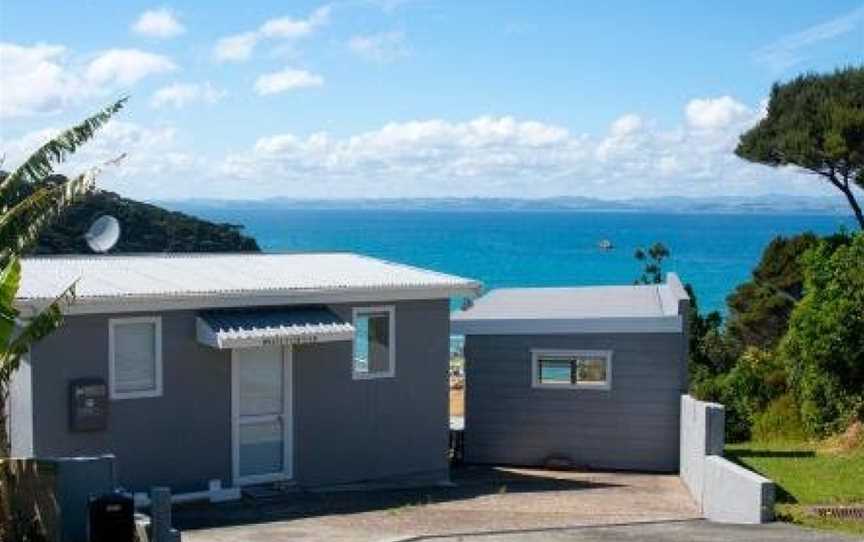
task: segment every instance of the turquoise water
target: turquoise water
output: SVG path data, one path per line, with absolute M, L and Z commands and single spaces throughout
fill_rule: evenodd
M 247 233 L 254 236 L 265 251 L 341 250 L 353 251 L 482 280 L 487 287 L 629 284 L 640 274 L 640 266 L 633 256 L 634 249 L 661 240 L 673 253 L 665 269 L 678 272 L 683 281 L 694 284 L 702 308 L 723 310 L 725 297 L 739 283 L 747 279 L 768 241 L 778 234 L 791 235 L 810 230 L 823 234 L 838 231 L 843 225 L 852 230 L 853 221 L 841 216 L 807 215 L 741 215 L 556 212 L 385 211 L 375 210 L 267 210 L 235 208 L 203 208 L 176 206 L 181 210 L 212 220 L 245 225 Z M 612 240 L 616 249 L 602 252 L 595 245 L 602 239 Z

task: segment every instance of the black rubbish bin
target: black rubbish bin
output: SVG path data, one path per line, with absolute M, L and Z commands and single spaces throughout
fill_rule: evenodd
M 91 498 L 89 504 L 88 542 L 133 542 L 135 529 L 134 520 L 134 500 L 131 495 L 123 492 L 113 492 Z

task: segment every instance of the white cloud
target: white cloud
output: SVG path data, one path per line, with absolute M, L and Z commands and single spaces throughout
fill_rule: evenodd
M 324 82 L 323 78 L 319 75 L 303 70 L 299 70 L 287 68 L 281 71 L 262 75 L 258 77 L 255 83 L 255 90 L 260 95 L 270 95 L 285 92 L 290 90 L 322 86 Z
M 176 70 L 177 66 L 167 57 L 134 49 L 112 49 L 101 53 L 87 66 L 86 76 L 89 81 L 96 84 L 114 83 L 120 85 L 130 85 L 149 75 L 164 73 Z
M 635 114 L 627 114 L 620 117 L 613 122 L 610 128 L 611 134 L 615 137 L 625 137 L 634 133 L 641 129 L 643 124 L 643 121 L 641 117 Z
M 291 40 L 306 37 L 322 26 L 328 23 L 331 10 L 329 4 L 315 9 L 306 19 L 296 19 L 289 17 L 274 18 L 266 21 L 257 29 L 224 37 L 217 41 L 213 51 L 213 56 L 217 61 L 228 62 L 237 62 L 247 60 L 259 42 L 266 39 L 272 39 Z
M 26 116 L 35 114 L 56 112 L 72 101 L 76 100 L 86 92 L 86 88 L 79 79 L 67 69 L 68 50 L 60 45 L 38 44 L 29 47 L 10 43 L 0 43 L 0 80 L 4 81 L 0 99 L 0 118 Z
M 160 39 L 167 39 L 178 36 L 185 33 L 186 29 L 179 21 L 175 13 L 169 9 L 165 8 L 144 11 L 131 27 L 133 32 L 140 35 Z
M 724 96 L 717 98 L 695 99 L 688 101 L 685 110 L 687 123 L 693 128 L 711 130 L 725 128 L 742 121 L 749 121 L 753 119 L 753 113 L 748 107 L 729 96 Z
M 296 19 L 289 17 L 284 17 L 268 20 L 259 28 L 259 32 L 262 37 L 270 38 L 293 39 L 306 36 L 310 34 L 318 28 L 328 23 L 331 10 L 330 6 L 322 6 L 311 13 L 307 19 Z
M 38 114 L 56 113 L 80 103 L 86 99 L 108 95 L 120 86 L 127 87 L 148 76 L 175 70 L 176 66 L 169 58 L 133 49 L 116 49 L 103 52 L 97 55 L 88 63 L 77 62 L 69 50 L 61 45 L 39 44 L 28 46 L 11 43 L 0 43 L 0 79 L 6 82 L 0 95 L 0 118 L 32 116 Z
M 241 61 L 249 58 L 259 38 L 256 32 L 247 32 L 222 38 L 217 43 L 214 49 L 214 55 L 217 60 L 222 61 Z
M 829 21 L 813 26 L 800 32 L 785 36 L 755 51 L 752 56 L 753 60 L 757 63 L 766 66 L 774 72 L 781 72 L 798 64 L 807 59 L 807 50 L 816 44 L 833 39 L 857 30 L 859 33 L 864 32 L 864 7 L 858 7 L 852 11 Z
M 613 199 L 667 195 L 706 196 L 714 194 L 739 195 L 781 192 L 824 195 L 821 184 L 791 169 L 773 169 L 744 162 L 733 154 L 740 133 L 759 119 L 759 106 L 747 105 L 750 115 L 727 121 L 723 114 L 701 114 L 701 124 L 690 119 L 688 104 L 683 104 L 678 124 L 662 128 L 651 117 L 628 114 L 612 120 L 606 133 L 594 135 L 574 133 L 560 124 L 505 116 L 482 116 L 465 120 L 429 119 L 387 123 L 370 130 L 344 135 L 323 132 L 267 134 L 243 148 L 191 152 L 187 141 L 172 126 L 150 126 L 114 121 L 75 157 L 83 167 L 128 152 L 129 158 L 103 178 L 102 185 L 133 197 L 158 198 L 208 197 L 257 198 L 280 196 L 302 197 L 487 196 L 534 197 L 576 195 Z M 25 148 L 33 148 L 51 133 L 42 131 L 11 141 L 0 141 L 0 148 L 14 164 Z M 699 103 L 725 103 L 722 97 L 699 98 Z M 188 103 L 188 93 L 178 93 L 180 103 Z M 164 106 L 175 106 L 174 97 L 165 99 Z
M 407 45 L 404 32 L 398 31 L 391 31 L 372 35 L 360 36 L 354 36 L 348 41 L 348 46 L 351 51 L 362 58 L 371 61 L 381 63 L 386 63 L 394 61 L 409 55 L 409 49 Z
M 196 191 L 189 184 L 197 181 L 206 186 L 206 173 L 210 167 L 206 158 L 183 151 L 177 137 L 177 130 L 172 126 L 160 126 L 148 127 L 136 123 L 114 119 L 105 125 L 92 140 L 57 168 L 58 173 L 69 175 L 77 174 L 94 165 L 111 160 L 125 153 L 126 157 L 115 166 L 105 168 L 97 181 L 97 186 L 120 193 L 125 196 L 150 200 L 160 194 L 171 193 L 188 196 Z M 47 140 L 60 132 L 61 127 L 53 127 L 28 133 L 15 140 L 0 140 L 0 147 L 7 156 L 7 164 L 14 165 L 18 163 Z
M 559 125 L 510 117 L 482 117 L 458 122 L 436 119 L 388 123 L 376 129 L 342 138 L 322 131 L 306 135 L 283 133 L 260 138 L 249 150 L 229 154 L 216 171 L 227 182 L 242 182 L 244 197 L 283 195 L 301 197 L 475 196 L 541 197 L 566 194 L 608 198 L 625 198 L 666 195 L 752 194 L 756 192 L 805 191 L 819 190 L 818 183 L 798 185 L 801 175 L 787 169 L 774 170 L 744 162 L 733 155 L 739 132 L 758 120 L 757 107 L 746 108 L 749 116 L 744 116 L 736 105 L 721 97 L 698 100 L 707 107 L 683 107 L 681 124 L 669 129 L 659 129 L 654 122 L 630 113 L 611 122 L 607 134 L 599 137 L 573 133 Z
M 220 101 L 226 95 L 225 91 L 216 88 L 208 82 L 203 83 L 176 83 L 161 88 L 155 92 L 151 98 L 150 103 L 151 107 L 158 108 L 169 106 L 176 108 L 181 108 L 190 103 L 196 102 L 208 104 L 214 104 Z

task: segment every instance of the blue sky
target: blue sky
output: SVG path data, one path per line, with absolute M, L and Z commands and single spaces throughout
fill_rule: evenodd
M 864 3 L 858 2 L 455 2 L 420 0 L 347 0 L 330 3 L 312 2 L 29 2 L 6 0 L 0 5 L 0 73 L 4 82 L 0 100 L 0 141 L 9 165 L 48 136 L 123 93 L 132 95 L 128 108 L 69 168 L 78 167 L 128 151 L 128 160 L 103 175 L 102 186 L 139 198 L 227 197 L 546 196 L 569 194 L 608 198 L 652 196 L 772 193 L 826 194 L 808 177 L 744 164 L 730 155 L 738 133 L 758 120 L 770 85 L 799 73 L 864 62 Z

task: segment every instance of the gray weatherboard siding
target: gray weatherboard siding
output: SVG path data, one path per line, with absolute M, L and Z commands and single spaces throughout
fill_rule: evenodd
M 177 492 L 205 490 L 210 479 L 220 479 L 225 487 L 232 485 L 230 350 L 219 350 L 200 345 L 196 339 L 196 311 L 174 311 L 151 314 L 162 318 L 163 369 L 163 395 L 157 398 L 110 400 L 109 428 L 100 432 L 72 433 L 68 426 L 68 381 L 84 377 L 108 378 L 108 320 L 113 317 L 144 316 L 151 313 L 69 316 L 62 327 L 32 348 L 35 455 L 43 456 L 94 455 L 113 452 L 118 458 L 119 481 L 125 488 L 140 491 L 155 485 L 167 485 Z M 294 399 L 294 477 L 302 486 L 421 475 L 446 478 L 448 434 L 447 377 L 449 349 L 449 302 L 445 300 L 386 303 L 396 307 L 396 378 L 352 380 L 350 341 L 294 347 L 293 363 Z M 328 307 L 349 322 L 353 304 Z
M 524 465 L 540 465 L 550 456 L 567 456 L 577 465 L 598 469 L 673 471 L 678 470 L 680 397 L 686 391 L 686 336 L 679 333 L 619 333 L 615 334 L 520 335 L 471 335 L 466 337 L 466 404 L 465 457 L 467 462 Z M 534 389 L 531 384 L 531 349 L 612 350 L 612 390 Z

